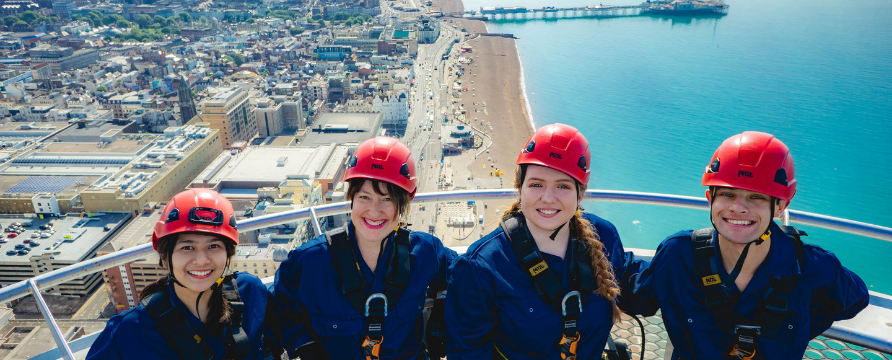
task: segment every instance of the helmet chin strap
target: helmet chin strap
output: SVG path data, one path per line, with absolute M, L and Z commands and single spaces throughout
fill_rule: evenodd
M 769 239 L 771 234 L 771 225 L 772 221 L 770 220 L 765 230 L 758 238 L 747 243 L 740 255 L 733 269 L 726 280 L 719 285 L 726 288 L 735 282 L 741 271 L 751 245 L 760 245 L 765 241 Z M 720 234 L 712 216 L 712 205 L 715 200 L 716 188 L 711 186 L 710 190 L 711 194 L 710 201 L 710 220 L 716 232 Z M 775 197 L 770 197 L 770 213 L 771 219 L 773 219 L 775 208 L 775 204 L 777 200 Z

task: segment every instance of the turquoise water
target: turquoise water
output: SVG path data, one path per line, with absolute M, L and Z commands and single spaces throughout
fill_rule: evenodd
M 703 196 L 700 177 L 715 148 L 728 136 L 750 129 L 773 133 L 791 147 L 796 163 L 798 191 L 791 208 L 892 227 L 890 179 L 892 172 L 892 15 L 892 2 L 885 0 L 828 1 L 782 0 L 731 1 L 729 15 L 718 19 L 691 19 L 660 17 L 518 21 L 487 23 L 490 32 L 515 33 L 523 67 L 527 92 L 536 126 L 556 122 L 568 123 L 582 130 L 592 144 L 594 158 L 592 188 L 653 192 Z M 627 247 L 655 248 L 661 240 L 675 231 L 709 226 L 707 212 L 701 211 L 637 205 L 588 202 L 583 206 L 615 223 Z M 892 294 L 891 265 L 892 243 L 803 226 L 812 235 L 805 240 L 836 253 L 844 264 L 858 273 L 873 290 Z M 530 7 L 596 5 L 593 1 L 570 1 L 514 0 L 497 3 L 487 0 L 465 0 L 466 9 L 497 5 Z

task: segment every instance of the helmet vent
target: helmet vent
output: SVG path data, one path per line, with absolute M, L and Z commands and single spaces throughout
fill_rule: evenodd
M 581 155 L 579 159 L 577 165 L 578 167 L 584 171 L 587 171 L 587 163 L 585 155 Z
M 399 174 L 401 175 L 407 179 L 411 179 L 410 172 L 410 170 L 408 164 L 405 163 L 401 166 Z
M 529 153 L 534 151 L 535 147 L 535 140 L 531 140 L 523 151 L 525 153 Z
M 786 186 L 788 186 L 787 176 L 786 172 L 784 168 L 779 168 L 776 173 L 775 175 L 774 182 Z
M 178 209 L 175 208 L 171 210 L 171 211 L 168 215 L 167 219 L 166 219 L 165 223 L 168 223 L 179 220 L 179 213 Z
M 708 169 L 709 172 L 712 173 L 717 173 L 719 170 L 720 166 L 720 162 L 719 158 L 715 158 L 715 160 L 713 161 Z

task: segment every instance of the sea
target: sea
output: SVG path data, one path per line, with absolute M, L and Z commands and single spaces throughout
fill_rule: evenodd
M 560 121 L 579 128 L 589 140 L 593 156 L 593 176 L 588 188 L 705 196 L 700 178 L 715 149 L 729 136 L 749 130 L 772 133 L 788 145 L 795 159 L 798 190 L 790 208 L 892 227 L 892 29 L 892 0 L 831 1 L 827 0 L 728 0 L 728 15 L 717 18 L 646 16 L 600 19 L 571 19 L 486 22 L 489 32 L 514 34 L 523 69 L 523 83 L 535 127 Z M 700 210 L 586 201 L 585 209 L 615 223 L 626 247 L 655 249 L 663 239 L 677 231 L 711 226 L 707 212 Z M 892 242 L 800 225 L 810 235 L 803 240 L 837 254 L 843 265 L 859 274 L 871 290 L 892 295 Z M 563 0 L 559 2 L 538 0 L 464 0 L 466 10 L 489 6 L 562 7 L 599 5 L 592 0 Z M 619 0 L 603 5 L 635 5 L 639 3 Z

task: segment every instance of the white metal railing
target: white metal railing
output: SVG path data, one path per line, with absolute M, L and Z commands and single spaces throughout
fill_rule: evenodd
M 35 296 L 38 305 L 52 333 L 62 357 L 67 360 L 75 360 L 71 350 L 48 308 L 39 290 L 116 266 L 145 258 L 153 253 L 152 245 L 148 243 L 89 260 L 28 279 L 0 289 L 0 303 L 5 303 L 31 294 Z M 786 209 L 783 218 L 784 223 L 794 222 L 806 225 L 869 237 L 892 242 L 892 228 L 818 214 Z M 704 198 L 686 196 L 652 193 L 600 190 L 587 190 L 583 200 L 629 203 L 709 210 L 708 202 Z M 317 218 L 350 212 L 349 202 L 340 202 L 250 218 L 238 221 L 238 230 L 243 231 L 256 230 L 298 220 L 311 219 L 316 233 L 322 232 Z M 412 203 L 426 203 L 475 200 L 503 200 L 517 198 L 518 192 L 512 189 L 493 189 L 424 193 L 416 195 Z M 835 324 L 824 336 L 879 351 L 892 354 L 892 340 L 876 334 Z

